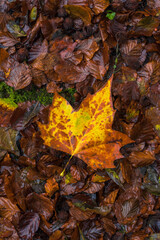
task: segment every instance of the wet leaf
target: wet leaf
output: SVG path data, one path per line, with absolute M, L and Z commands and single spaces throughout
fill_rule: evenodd
M 17 205 L 13 204 L 12 203 L 9 199 L 2 197 L 0 197 L 0 217 L 8 219 L 10 221 L 12 221 L 13 217 L 20 212 L 19 207 L 18 209 Z
M 137 187 L 137 189 L 133 187 L 134 188 L 130 187 L 132 188 L 127 189 L 127 191 L 123 192 L 116 201 L 115 204 L 115 213 L 118 220 L 121 224 L 125 224 L 133 222 L 133 220 L 137 218 L 137 214 L 138 214 L 140 210 L 140 206 L 138 198 L 139 198 L 139 191 Z
M 48 51 L 48 44 L 46 40 L 44 40 L 40 45 L 38 44 L 34 46 L 30 49 L 28 59 L 29 63 L 33 62 L 33 61 L 39 57 L 41 58 L 45 57 Z
M 124 218 L 125 218 L 136 215 L 139 211 L 139 206 L 138 208 L 139 203 L 138 200 L 132 201 L 131 200 L 129 201 L 124 202 L 124 204 L 122 206 L 122 214 Z
M 160 234 L 159 233 L 157 234 L 152 234 L 149 239 L 150 240 L 156 240 L 160 238 Z
M 150 216 L 148 220 L 148 224 L 150 228 L 151 227 L 155 233 L 159 233 L 160 231 L 160 219 L 159 214 L 158 214 L 154 216 Z
M 146 58 L 146 54 L 147 55 L 145 48 L 144 50 L 142 44 L 138 44 L 137 40 L 130 40 L 126 42 L 128 43 L 123 44 L 121 48 L 121 53 L 124 60 L 128 67 L 130 67 L 134 69 L 139 69 L 141 65 L 142 65 Z
M 122 188 L 123 188 L 123 184 L 122 184 L 118 175 L 119 174 L 115 173 L 117 172 L 111 169 L 106 169 L 106 171 L 109 177 L 118 185 Z
M 92 10 L 93 10 L 96 15 L 97 15 L 105 11 L 105 10 L 110 4 L 109 0 L 93 0 L 93 2 L 94 6 Z
M 145 116 L 150 120 L 153 125 L 155 130 L 158 135 L 159 137 L 160 135 L 160 123 L 159 125 L 160 121 L 159 122 L 160 118 L 160 112 L 159 108 L 154 107 L 150 107 L 152 108 L 147 109 L 145 113 Z
M 84 190 L 83 191 L 87 193 L 92 194 L 97 192 L 103 188 L 104 187 L 104 183 L 90 182 L 89 182 L 84 186 Z
M 148 183 L 144 183 L 142 187 L 144 189 L 149 190 L 147 191 L 154 195 L 160 196 L 160 184 L 154 184 Z
M 19 131 L 25 128 L 25 127 L 28 123 L 30 121 L 39 113 L 40 109 L 40 104 L 39 102 L 35 103 L 31 102 L 33 103 L 27 102 L 29 103 L 21 104 L 21 106 L 17 107 L 13 113 L 10 120 L 11 126 L 13 128 Z
M 26 35 L 26 33 L 21 29 L 19 25 L 15 24 L 17 23 L 13 21 L 9 21 L 6 26 L 7 26 L 8 31 L 15 37 L 17 38 L 20 37 L 25 37 Z
M 110 179 L 109 176 L 104 175 L 106 174 L 103 175 L 96 173 L 92 176 L 92 180 L 91 178 L 92 182 L 100 182 L 98 183 L 108 181 Z
M 45 190 L 49 197 L 50 196 L 51 197 L 58 189 L 59 191 L 59 187 L 58 184 L 54 178 L 50 178 L 48 179 L 47 180 L 47 181 L 45 185 Z
M 30 13 L 30 19 L 31 21 L 35 21 L 37 17 L 37 7 L 33 7 Z
M 106 204 L 114 204 L 115 201 L 118 193 L 119 191 L 119 189 L 117 189 L 115 190 L 108 195 L 108 196 L 104 198 L 103 203 Z
M 26 174 L 27 176 L 27 171 L 28 170 L 24 169 L 21 174 L 21 172 L 15 169 L 14 170 L 12 174 L 12 175 L 5 178 L 5 189 L 7 196 L 14 204 L 18 204 L 19 207 L 24 211 L 26 211 L 26 205 L 25 198 L 26 194 L 30 193 L 32 190 L 28 182 L 27 181 Z
M 82 52 L 83 53 L 86 60 L 88 60 L 92 59 L 95 53 L 99 48 L 99 47 L 97 43 L 94 39 L 86 39 L 82 41 L 76 46 L 76 48 L 77 52 L 78 50 Z
M 15 111 L 16 105 L 15 103 L 15 105 L 10 103 L 9 100 L 7 103 L 8 98 L 7 100 L 5 99 L 0 99 L 0 127 L 9 127 L 10 125 L 10 120 L 12 116 L 14 109 Z
M 64 239 L 63 234 L 60 230 L 57 230 L 53 233 L 52 234 L 49 238 L 49 240 L 63 240 Z
M 77 207 L 73 206 L 74 207 L 71 207 L 69 211 L 72 217 L 73 217 L 78 221 L 84 221 L 89 219 L 93 219 L 95 217 L 94 212 L 85 210 L 86 211 L 84 211 Z
M 135 35 L 142 36 L 151 36 L 155 28 L 157 28 L 159 24 L 159 20 L 158 19 L 151 16 L 147 16 L 149 17 L 146 17 L 140 20 L 136 26 L 135 31 Z
M 11 34 L 6 32 L 7 33 L 0 32 L 0 44 L 2 44 L 2 46 L 9 48 L 7 47 L 11 47 L 17 44 L 18 42 Z
M 4 49 L 2 47 L 0 50 L 0 67 L 2 63 L 3 65 L 3 63 L 9 56 L 8 52 Z
M 155 157 L 153 153 L 147 150 L 142 151 L 144 152 L 132 152 L 128 159 L 129 159 L 129 160 L 134 167 L 137 167 L 144 166 L 152 164 L 155 160 Z
M 12 129 L 9 129 L 0 127 L 0 137 L 1 135 L 0 142 L 0 149 L 5 150 L 11 152 L 17 153 L 18 154 L 19 152 L 16 144 L 16 140 L 18 133 L 18 132 Z
M 27 240 L 32 239 L 35 233 L 38 229 L 39 228 L 40 218 L 38 214 L 33 212 L 26 212 L 20 219 L 20 220 L 18 228 L 18 233 L 21 239 L 25 239 Z
M 77 82 L 81 82 L 84 81 L 89 74 L 89 70 L 86 65 L 87 64 L 82 63 L 76 66 L 77 65 L 72 64 L 71 65 L 69 61 L 63 61 L 56 65 L 54 69 L 57 74 L 59 75 L 60 79 L 55 79 L 55 81 L 60 81 L 72 84 Z
M 110 168 L 114 167 L 113 161 L 117 158 L 119 158 L 122 156 L 119 151 L 120 147 L 125 144 L 132 142 L 127 136 L 119 132 L 112 130 L 112 123 L 114 115 L 114 111 L 112 105 L 111 95 L 110 91 L 112 78 L 111 78 L 104 87 L 94 95 L 88 95 L 86 99 L 82 103 L 78 111 L 73 111 L 73 109 L 66 100 L 57 94 L 55 94 L 52 105 L 50 109 L 49 123 L 46 125 L 38 124 L 42 134 L 45 144 L 58 150 L 60 150 L 76 156 L 80 158 L 85 161 L 88 165 L 95 169 L 100 168 Z
M 145 65 L 144 66 L 138 73 L 138 76 L 141 78 L 138 84 L 138 85 L 142 85 L 143 84 L 145 88 L 144 91 L 146 92 L 149 85 L 149 84 L 153 84 L 157 83 L 160 76 L 160 70 L 159 72 L 160 64 L 160 63 L 159 63 L 155 61 L 152 61 L 150 62 Z
M 101 221 L 104 228 L 106 232 L 110 234 L 111 237 L 116 231 L 116 229 L 115 225 L 114 225 L 112 220 L 106 217 L 107 218 L 102 218 Z
M 10 221 L 6 219 L 0 218 L 0 238 L 1 240 L 5 239 L 14 240 L 20 240 L 16 230 L 15 230 L 14 226 Z
M 53 204 L 51 200 L 51 199 L 48 198 L 42 195 L 40 195 L 36 193 L 32 193 L 27 196 L 26 201 L 28 208 L 29 209 L 35 212 L 36 213 L 40 214 L 44 216 L 46 220 L 50 220 L 48 219 L 53 215 L 53 211 L 54 209 Z
M 91 24 L 91 21 L 92 13 L 90 9 L 91 8 L 81 6 L 79 5 L 66 5 L 64 6 L 68 13 L 72 15 L 71 16 L 78 18 L 81 18 L 83 21 L 85 25 L 87 25 Z
M 8 78 L 7 79 L 7 84 L 12 87 L 16 90 L 24 88 L 30 84 L 32 79 L 31 72 L 27 64 L 23 63 L 21 64 L 20 64 L 11 70 L 11 71 Z
M 80 226 L 81 229 L 85 238 L 89 240 L 93 240 L 100 239 L 101 234 L 102 236 L 103 231 L 102 227 L 99 222 L 93 221 L 84 221 Z

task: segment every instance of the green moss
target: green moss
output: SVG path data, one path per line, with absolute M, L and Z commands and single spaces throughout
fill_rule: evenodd
M 18 105 L 15 103 L 9 98 L 0 98 L 0 105 L 6 106 L 6 107 L 10 109 L 14 109 L 17 108 Z
M 63 89 L 59 94 L 67 100 L 71 105 L 74 104 L 75 100 L 74 94 L 76 91 L 77 90 L 73 88 L 69 88 L 67 89 Z
M 8 101 L 13 104 L 17 104 L 21 102 L 31 101 L 36 100 L 34 101 L 38 101 L 42 104 L 46 106 L 52 103 L 53 95 L 52 93 L 48 93 L 44 87 L 40 88 L 40 89 L 33 85 L 31 86 L 30 90 L 23 89 L 15 91 L 13 87 L 8 86 L 5 82 L 1 82 L 0 85 L 0 98 L 4 99 L 7 101 Z

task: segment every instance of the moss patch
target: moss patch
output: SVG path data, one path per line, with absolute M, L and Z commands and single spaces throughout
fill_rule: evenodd
M 46 106 L 52 103 L 53 95 L 52 93 L 48 93 L 45 88 L 45 87 L 40 88 L 40 89 L 33 85 L 31 86 L 30 90 L 23 90 L 25 89 L 15 91 L 13 87 L 8 86 L 5 82 L 1 82 L 0 85 L 0 98 L 12 104 L 12 105 L 20 103 L 20 102 L 33 101 L 33 100 L 38 101 L 42 104 Z
M 73 88 L 69 88 L 67 89 L 63 89 L 59 94 L 63 97 L 72 105 L 74 104 L 75 100 L 74 94 L 76 91 L 77 90 Z

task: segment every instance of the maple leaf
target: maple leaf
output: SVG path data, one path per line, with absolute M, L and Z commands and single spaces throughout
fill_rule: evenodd
M 133 142 L 128 136 L 120 132 L 113 130 L 112 127 L 115 111 L 113 108 L 111 93 L 112 76 L 108 81 L 103 88 L 93 95 L 88 94 L 87 96 L 81 104 L 78 110 L 74 110 L 70 104 L 61 96 L 57 92 L 54 96 L 52 104 L 50 108 L 49 120 L 48 124 L 44 124 L 38 123 L 41 133 L 41 137 L 43 138 L 45 145 L 61 151 L 63 151 L 73 156 L 73 155 L 81 159 L 85 162 L 91 167 L 95 169 L 100 168 L 114 168 L 114 160 L 123 157 L 119 151 L 120 148 L 124 145 Z

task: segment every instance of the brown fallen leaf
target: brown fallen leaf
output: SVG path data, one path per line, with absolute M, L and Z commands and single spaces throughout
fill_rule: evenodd
M 20 211 L 16 204 L 13 204 L 9 199 L 2 197 L 0 199 L 0 214 L 2 218 L 5 218 L 9 220 L 10 221 L 12 221 L 13 217 L 14 216 L 20 212 Z
M 19 154 L 19 151 L 16 143 L 16 139 L 18 134 L 18 131 L 16 131 L 10 128 L 11 129 L 5 128 L 0 127 L 0 149 L 5 150 L 11 152 L 15 152 L 13 153 Z
M 4 99 L 0 99 L 0 127 L 9 127 L 10 125 L 10 120 L 14 111 L 16 107 L 16 104 L 10 104 L 10 102 Z
M 47 221 L 53 214 L 53 211 L 54 209 L 52 200 L 42 195 L 37 194 L 33 192 L 34 193 L 31 193 L 27 196 L 26 201 L 28 209 L 32 210 L 37 213 L 44 216 Z
M 85 6 L 84 8 L 84 6 L 76 5 L 66 5 L 64 6 L 66 10 L 69 14 L 71 14 L 72 17 L 78 18 L 78 17 L 82 19 L 85 25 L 87 25 L 91 24 L 92 12 L 90 8 Z
M 29 85 L 31 82 L 32 78 L 30 69 L 28 65 L 24 63 L 20 64 L 19 64 L 12 69 L 10 73 L 8 78 L 7 79 L 7 84 L 12 87 L 14 87 L 15 90 L 22 89 Z
M 132 152 L 130 156 L 129 155 L 129 160 L 134 167 L 140 167 L 152 164 L 156 159 L 153 153 L 147 150 L 142 151 L 144 152 Z
M 58 184 L 55 179 L 56 178 L 50 177 L 52 178 L 47 179 L 47 181 L 45 185 L 45 190 L 48 196 L 51 197 L 58 189 L 59 191 L 59 187 Z
M 116 131 L 112 129 L 112 124 L 114 116 L 115 111 L 113 107 L 111 95 L 111 90 L 112 76 L 108 81 L 106 85 L 94 95 L 88 95 L 81 104 L 79 109 L 76 111 L 74 111 L 70 104 L 62 97 L 57 93 L 55 94 L 52 105 L 50 109 L 49 120 L 48 124 L 44 124 L 38 123 L 41 132 L 41 136 L 43 139 L 45 144 L 58 150 L 66 152 L 73 156 L 73 155 L 78 157 L 86 162 L 90 166 L 95 169 L 100 168 L 114 168 L 114 160 L 123 157 L 119 151 L 122 146 L 133 141 L 124 134 L 120 132 Z
M 20 219 L 20 220 L 18 228 L 18 233 L 21 239 L 29 240 L 32 239 L 32 238 L 37 230 L 38 230 L 40 221 L 40 218 L 38 214 L 33 212 L 26 212 Z
M 15 229 L 13 224 L 7 219 L 0 218 L 0 240 L 6 239 L 19 240 L 20 240 L 20 239 L 18 235 L 16 230 Z
M 123 44 L 121 48 L 121 51 L 122 57 L 127 65 L 132 68 L 134 69 L 138 69 L 143 63 L 145 61 L 146 57 L 147 54 L 145 48 L 144 50 L 143 44 L 138 43 L 138 41 L 136 40 L 130 40 L 126 42 L 128 43 Z
M 137 24 L 135 30 L 134 35 L 139 36 L 152 36 L 154 29 L 158 27 L 159 23 L 159 20 L 158 19 L 151 16 L 147 16 L 147 17 L 141 19 Z

